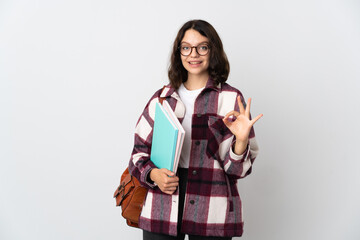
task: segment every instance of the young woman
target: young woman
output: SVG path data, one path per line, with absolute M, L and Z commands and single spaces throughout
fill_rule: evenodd
M 229 73 L 229 64 L 220 39 L 216 31 L 208 22 L 201 20 L 195 20 L 185 23 L 179 31 L 174 42 L 168 75 L 171 83 L 163 89 L 159 89 L 150 99 L 136 125 L 134 149 L 129 163 L 129 170 L 148 190 L 147 195 L 139 221 L 139 225 L 143 230 L 143 239 L 184 239 L 185 234 L 189 234 L 189 239 L 230 239 L 234 236 L 241 236 L 243 232 L 242 208 L 239 194 L 237 188 L 237 180 L 246 176 L 251 173 L 252 165 L 258 152 L 254 131 L 252 126 L 260 118 L 262 114 L 251 120 L 250 111 L 251 98 L 246 104 L 240 91 L 225 83 Z M 156 103 L 163 96 L 170 105 L 186 131 L 184 144 L 180 157 L 179 168 L 176 174 L 166 169 L 158 169 L 150 159 L 152 136 Z

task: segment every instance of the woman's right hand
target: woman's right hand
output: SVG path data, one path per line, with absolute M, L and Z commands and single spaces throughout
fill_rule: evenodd
M 171 171 L 167 169 L 163 168 L 161 169 L 155 168 L 151 170 L 150 175 L 150 179 L 155 182 L 162 192 L 163 192 L 170 195 L 174 193 L 176 189 L 179 184 L 179 178 Z

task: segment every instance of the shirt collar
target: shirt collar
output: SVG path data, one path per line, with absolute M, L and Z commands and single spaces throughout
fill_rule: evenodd
M 219 92 L 220 90 L 221 92 L 221 84 L 220 82 L 217 86 L 215 82 L 212 78 L 209 78 L 204 89 L 204 90 L 209 89 L 215 90 Z M 171 96 L 174 92 L 176 92 L 175 88 L 172 87 L 171 84 L 168 84 L 164 89 L 161 94 L 160 97 L 167 97 Z

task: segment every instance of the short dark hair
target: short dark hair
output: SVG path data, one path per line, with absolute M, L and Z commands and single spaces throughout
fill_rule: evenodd
M 224 51 L 222 42 L 219 36 L 213 26 L 209 23 L 203 20 L 192 20 L 185 23 L 180 29 L 178 33 L 174 42 L 170 61 L 170 65 L 168 71 L 168 75 L 170 82 L 171 86 L 177 89 L 180 87 L 181 83 L 186 82 L 188 75 L 187 70 L 183 67 L 180 54 L 179 47 L 184 36 L 186 31 L 190 29 L 193 29 L 197 31 L 202 35 L 209 39 L 210 50 L 209 65 L 208 72 L 210 76 L 215 82 L 217 84 L 226 82 L 229 74 L 230 68 L 228 60 L 226 55 Z

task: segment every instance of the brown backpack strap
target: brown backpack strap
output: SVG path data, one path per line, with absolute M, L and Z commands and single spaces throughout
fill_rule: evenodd
M 161 105 L 166 98 L 165 97 L 159 97 L 159 101 Z M 164 91 L 166 87 L 166 85 L 164 85 L 161 92 L 160 96 L 161 96 L 161 95 Z

